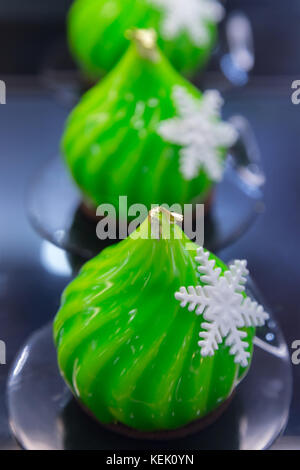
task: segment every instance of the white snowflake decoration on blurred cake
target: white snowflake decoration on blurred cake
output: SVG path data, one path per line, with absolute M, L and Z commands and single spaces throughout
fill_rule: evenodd
M 238 134 L 233 125 L 221 121 L 221 109 L 223 104 L 223 100 L 219 92 L 215 90 L 209 90 L 204 93 L 201 100 L 195 98 L 191 95 L 182 87 L 176 86 L 173 91 L 173 98 L 179 117 L 175 117 L 171 119 L 161 122 L 158 128 L 158 132 L 161 137 L 168 142 L 176 144 L 183 147 L 180 151 L 180 169 L 183 176 L 187 181 L 197 177 L 202 168 L 208 175 L 213 180 L 218 182 L 223 178 L 224 166 L 220 152 L 221 148 L 228 148 L 236 142 Z
M 194 44 L 200 47 L 208 43 L 210 39 L 208 24 L 220 22 L 224 15 L 224 7 L 216 0 L 148 0 L 154 5 L 160 8 L 164 11 L 164 18 L 162 24 L 162 34 L 165 39 L 173 39 L 183 32 L 187 33 Z
M 215 260 L 209 259 L 210 253 L 199 247 L 196 258 L 201 281 L 206 285 L 186 288 L 182 286 L 179 291 L 175 293 L 175 298 L 181 302 L 180 307 L 184 308 L 189 304 L 188 311 L 194 311 L 198 315 L 202 315 L 205 321 L 200 325 L 203 330 L 198 334 L 202 339 L 199 343 L 202 356 L 213 356 L 219 345 L 226 337 L 225 344 L 230 347 L 230 354 L 235 356 L 234 361 L 243 367 L 247 367 L 250 354 L 247 350 L 249 345 L 245 340 L 247 333 L 239 328 L 262 326 L 269 317 L 261 305 L 242 295 L 248 275 L 247 262 L 236 260 L 222 276 L 220 268 L 215 268 Z

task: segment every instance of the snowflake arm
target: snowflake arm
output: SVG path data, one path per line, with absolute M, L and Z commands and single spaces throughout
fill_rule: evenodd
M 222 108 L 224 104 L 224 101 L 220 93 L 216 90 L 206 90 L 203 94 L 203 101 L 201 107 L 204 114 L 209 117 L 220 117 L 220 115 Z
M 175 105 L 178 110 L 181 117 L 188 117 L 195 114 L 199 108 L 199 102 L 191 95 L 187 93 L 185 89 L 181 86 L 178 86 L 178 85 L 173 88 L 172 95 Z
M 208 300 L 202 287 L 198 286 L 194 287 L 190 286 L 187 290 L 185 287 L 181 287 L 179 291 L 175 293 L 175 298 L 181 302 L 180 305 L 183 308 L 188 305 L 188 309 L 190 312 L 196 310 L 196 315 L 201 315 L 205 309 L 208 305 Z
M 255 327 L 259 326 L 263 326 L 265 322 L 269 319 L 269 314 L 266 313 L 261 305 L 260 305 L 255 301 L 251 301 L 249 297 L 247 297 L 242 304 L 241 315 L 243 319 L 243 323 L 242 326 L 250 327 L 253 326 Z
M 225 344 L 230 347 L 230 351 L 229 351 L 231 355 L 235 356 L 234 362 L 239 364 L 243 367 L 246 367 L 248 364 L 248 358 L 250 357 L 250 353 L 246 350 L 250 344 L 243 340 L 247 337 L 247 333 L 243 331 L 239 330 L 233 326 L 229 331 Z
M 235 262 L 230 266 L 229 271 L 225 272 L 224 276 L 228 282 L 231 287 L 232 291 L 236 292 L 240 292 L 244 291 L 245 287 L 245 283 L 247 282 L 247 277 L 249 273 L 248 269 L 247 268 L 247 261 L 245 260 L 235 260 Z
M 180 153 L 181 157 L 180 162 L 180 170 L 184 178 L 189 181 L 193 179 L 195 174 L 198 174 L 200 165 L 197 155 L 197 154 L 193 147 L 183 148 Z
M 160 29 L 163 37 L 167 40 L 171 40 L 177 37 L 183 32 L 187 33 L 194 45 L 200 47 L 209 42 L 210 38 L 208 26 L 209 23 L 216 23 L 222 20 L 224 13 L 224 9 L 220 3 L 216 0 L 189 0 L 188 6 L 186 0 L 149 0 L 149 2 L 163 11 L 163 17 Z
M 224 122 L 219 122 L 218 125 L 215 130 L 215 145 L 218 147 L 222 147 L 229 148 L 233 146 L 237 140 L 238 138 L 238 133 L 236 129 L 231 124 Z
M 213 356 L 216 350 L 218 350 L 218 346 L 222 341 L 222 336 L 219 329 L 217 322 L 211 323 L 202 323 L 201 327 L 206 331 L 199 332 L 199 337 L 204 338 L 197 343 L 201 348 L 201 355 L 204 357 L 209 356 Z
M 210 252 L 205 250 L 201 247 L 197 249 L 197 255 L 195 258 L 196 262 L 200 265 L 197 268 L 201 275 L 201 281 L 212 286 L 216 286 L 218 282 L 221 272 L 221 268 L 215 268 L 215 260 L 209 260 Z
M 172 143 L 174 143 L 178 145 L 185 145 L 187 140 L 186 136 L 182 133 L 182 124 L 179 118 L 175 118 L 168 120 L 161 123 L 159 127 L 159 134 L 167 141 L 172 141 Z
M 234 314 L 230 319 L 218 314 L 222 308 L 221 304 L 219 307 L 219 312 L 211 298 L 210 300 L 211 307 L 205 310 L 203 315 L 205 319 L 211 321 L 202 323 L 200 327 L 207 331 L 201 331 L 198 335 L 204 339 L 198 342 L 198 344 L 201 348 L 201 355 L 203 356 L 212 355 L 214 351 L 218 349 L 218 345 L 222 342 L 223 338 L 226 338 L 225 344 L 230 347 L 229 353 L 235 356 L 235 362 L 241 364 L 244 368 L 247 364 L 247 359 L 250 355 L 246 350 L 249 345 L 244 339 L 247 337 L 247 333 L 237 329 L 236 320 Z
M 202 3 L 203 7 L 206 11 L 205 12 L 206 19 L 213 22 L 219 22 L 223 19 L 225 12 L 224 8 L 218 1 L 214 0 L 204 0 Z

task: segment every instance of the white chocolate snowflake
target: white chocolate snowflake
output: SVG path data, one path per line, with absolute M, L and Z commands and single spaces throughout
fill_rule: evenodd
M 201 323 L 201 328 L 206 331 L 202 331 L 198 334 L 203 339 L 198 343 L 201 348 L 201 356 L 212 356 L 220 343 L 226 338 L 225 344 L 230 347 L 230 354 L 235 356 L 234 361 L 243 367 L 247 367 L 250 354 L 247 350 L 248 344 L 245 340 L 247 333 L 238 328 L 262 326 L 269 317 L 261 305 L 247 297 L 242 294 L 249 273 L 247 269 L 247 262 L 236 260 L 222 276 L 220 268 L 215 268 L 215 260 L 209 259 L 210 253 L 199 247 L 196 260 L 199 264 L 198 269 L 201 281 L 207 285 L 187 288 L 181 287 L 179 291 L 175 293 L 175 298 L 180 301 L 183 308 L 189 305 L 188 310 L 193 311 L 198 315 L 203 315 L 205 322 Z
M 219 181 L 223 178 L 224 166 L 221 155 L 222 149 L 231 147 L 237 140 L 238 134 L 233 125 L 221 121 L 221 109 L 223 104 L 223 100 L 219 92 L 215 90 L 209 90 L 204 93 L 201 101 L 190 95 L 183 87 L 177 86 L 173 90 L 173 98 L 179 117 L 175 117 L 171 119 L 161 122 L 158 128 L 158 132 L 161 137 L 168 142 L 182 146 L 180 150 L 180 170 L 183 176 L 187 181 L 197 177 L 202 168 L 212 180 Z
M 161 35 L 168 40 L 173 39 L 183 32 L 187 32 L 191 40 L 195 45 L 200 47 L 206 44 L 210 41 L 209 29 L 208 27 L 210 23 L 216 23 L 222 20 L 224 13 L 224 9 L 220 3 L 216 0 L 149 0 L 152 4 L 161 8 L 164 12 L 164 16 L 161 28 L 162 28 Z

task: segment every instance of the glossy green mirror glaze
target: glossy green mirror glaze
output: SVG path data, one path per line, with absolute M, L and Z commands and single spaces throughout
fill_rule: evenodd
M 204 66 L 209 57 L 217 35 L 217 29 L 216 24 L 222 14 L 220 5 L 213 7 L 204 5 L 204 10 L 196 4 L 216 3 L 215 0 L 157 0 L 76 0 L 70 10 L 67 23 L 70 48 L 74 57 L 87 75 L 93 78 L 98 78 L 113 68 L 128 48 L 128 43 L 124 37 L 126 30 L 136 27 L 141 28 L 154 28 L 158 33 L 160 47 L 177 69 L 184 74 L 191 75 L 196 69 Z M 178 12 L 173 20 L 170 14 L 170 7 Z M 187 15 L 189 7 L 193 9 Z M 203 32 L 198 38 L 199 31 Z
M 87 202 L 95 207 L 103 203 L 111 203 L 117 208 L 120 195 L 128 197 L 128 205 L 142 203 L 150 210 L 152 204 L 187 204 L 198 197 L 200 202 L 205 202 L 214 181 L 203 166 L 197 170 L 194 177 L 187 179 L 181 169 L 181 158 L 182 147 L 159 134 L 160 125 L 180 116 L 174 98 L 174 90 L 179 89 L 200 106 L 204 101 L 202 93 L 179 75 L 156 47 L 155 42 L 151 51 L 144 51 L 138 38 L 131 45 L 124 57 L 115 69 L 102 81 L 85 95 L 69 117 L 62 142 L 62 152 L 75 181 L 80 188 Z M 210 137 L 205 127 L 210 124 L 231 127 L 221 121 L 218 114 L 209 118 L 203 117 L 198 125 L 197 118 L 190 119 L 191 133 L 188 127 L 183 139 L 191 134 L 195 141 L 200 137 L 208 142 L 208 146 L 218 142 L 218 137 Z M 219 145 L 217 149 L 217 158 L 222 172 L 224 158 L 227 152 L 225 145 Z M 210 148 L 204 147 L 203 155 L 210 155 Z M 184 109 L 191 105 L 183 103 Z M 207 108 L 215 109 L 208 103 Z
M 57 348 L 59 367 L 64 378 L 78 400 L 102 423 L 121 423 L 140 431 L 172 430 L 183 426 L 212 412 L 228 398 L 246 370 L 236 363 L 224 341 L 212 357 L 202 357 L 198 343 L 203 318 L 181 307 L 174 295 L 182 285 L 195 285 L 200 283 L 195 261 L 197 246 L 191 243 L 178 226 L 170 222 L 166 214 L 160 213 L 159 218 L 162 229 L 161 239 L 145 239 L 151 228 L 150 219 L 145 220 L 134 234 L 135 239 L 129 238 L 112 247 L 106 249 L 83 267 L 79 275 L 66 289 L 62 297 L 61 307 L 54 322 L 54 335 Z M 246 328 L 248 349 L 252 355 L 254 328 Z M 224 272 L 228 267 L 211 253 L 210 258 L 216 260 L 216 265 Z M 170 239 L 165 238 L 169 226 Z

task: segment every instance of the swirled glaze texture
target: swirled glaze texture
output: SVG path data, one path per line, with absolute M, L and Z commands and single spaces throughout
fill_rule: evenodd
M 103 423 L 119 422 L 140 431 L 151 431 L 176 429 L 208 414 L 228 398 L 246 370 L 235 363 L 228 347 L 223 342 L 213 357 L 202 357 L 198 345 L 201 317 L 181 308 L 173 295 L 181 285 L 196 285 L 199 281 L 195 261 L 196 250 L 186 250 L 186 244 L 191 242 L 183 235 L 182 239 L 176 239 L 182 232 L 178 226 L 171 225 L 171 239 L 127 239 L 112 247 L 108 248 L 84 266 L 78 277 L 67 287 L 62 297 L 61 307 L 54 322 L 54 334 L 58 355 L 58 362 L 62 375 L 76 397 Z M 247 328 L 249 349 L 252 353 L 252 340 L 255 329 Z M 148 233 L 149 223 L 147 219 L 137 231 L 141 234 Z M 224 272 L 226 266 L 218 259 L 211 255 Z
M 62 152 L 75 181 L 81 190 L 86 200 L 94 207 L 107 202 L 117 208 L 120 194 L 128 196 L 128 205 L 139 203 L 146 205 L 150 211 L 152 204 L 186 204 L 198 197 L 200 202 L 204 202 L 213 182 L 202 167 L 192 180 L 186 180 L 181 171 L 181 146 L 167 141 L 158 133 L 161 123 L 178 115 L 174 98 L 174 89 L 179 86 L 197 100 L 202 100 L 202 94 L 193 86 L 180 76 L 157 49 L 155 61 L 141 57 L 138 47 L 134 42 L 119 65 L 102 81 L 85 95 L 71 114 L 67 122 L 62 142 Z M 227 152 L 226 148 L 219 148 L 219 158 L 222 163 Z
M 134 27 L 141 28 L 154 28 L 159 36 L 159 44 L 161 48 L 176 68 L 183 74 L 190 75 L 198 68 L 203 67 L 209 58 L 212 48 L 215 43 L 217 32 L 216 24 L 211 21 L 205 21 L 205 26 L 207 33 L 207 39 L 202 45 L 195 44 L 190 35 L 187 28 L 170 38 L 165 37 L 163 30 L 164 20 L 164 14 L 162 8 L 157 5 L 157 1 L 143 0 L 76 0 L 70 10 L 67 23 L 70 48 L 75 59 L 88 76 L 96 79 L 109 71 L 116 65 L 128 47 L 128 43 L 125 38 L 126 31 Z

